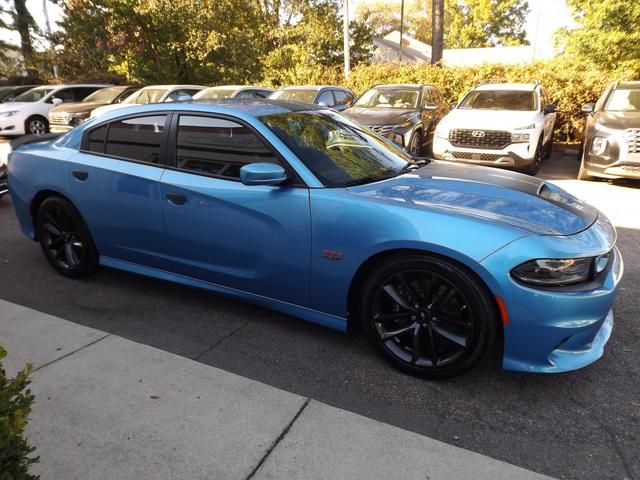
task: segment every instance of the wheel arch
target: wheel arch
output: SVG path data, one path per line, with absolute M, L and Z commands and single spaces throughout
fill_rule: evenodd
M 375 253 L 366 259 L 358 268 L 350 283 L 347 298 L 347 330 L 353 330 L 358 327 L 359 307 L 358 300 L 365 280 L 377 265 L 391 258 L 407 255 L 422 255 L 436 257 L 450 262 L 463 269 L 476 279 L 481 287 L 490 297 L 498 314 L 498 332 L 502 337 L 504 324 L 509 320 L 503 317 L 504 313 L 496 297 L 500 296 L 500 290 L 495 281 L 485 269 L 476 262 L 466 263 L 451 256 L 425 249 L 413 248 L 392 248 Z
M 24 126 L 25 134 L 29 134 L 27 128 L 30 121 L 34 119 L 39 119 L 43 120 L 48 130 L 49 126 L 49 122 L 47 116 L 43 115 L 39 113 L 35 113 L 30 115 L 26 118 L 24 122 Z
M 67 201 L 77 209 L 73 201 L 69 197 L 58 191 L 50 189 L 44 189 L 39 191 L 38 191 L 31 201 L 29 205 L 29 211 L 34 227 L 34 240 L 38 241 L 37 234 L 35 227 L 35 223 L 38 211 L 43 202 L 49 198 L 54 197 L 58 197 L 63 199 Z

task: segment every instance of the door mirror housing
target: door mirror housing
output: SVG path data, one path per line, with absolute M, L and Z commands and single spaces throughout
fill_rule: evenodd
M 247 186 L 262 185 L 268 185 L 273 186 L 278 185 L 287 180 L 286 171 L 279 165 L 266 162 L 246 164 L 240 170 L 240 178 L 242 183 Z
M 449 109 L 453 110 L 453 109 L 457 108 L 458 104 L 458 102 L 452 102 L 448 104 L 449 108 Z
M 595 104 L 593 103 L 587 103 L 583 105 L 581 109 L 582 113 L 589 114 L 594 112 L 595 110 Z
M 319 102 L 318 105 L 322 107 L 329 107 L 328 103 L 324 102 Z
M 543 113 L 546 115 L 551 113 L 555 113 L 557 110 L 557 108 L 555 104 L 548 104 L 543 107 Z
M 55 97 L 52 97 L 52 104 L 55 106 L 59 105 L 63 103 L 63 100 L 59 98 Z
M 424 105 L 423 110 L 428 111 L 434 111 L 438 109 L 438 105 L 434 103 L 430 102 L 429 102 Z

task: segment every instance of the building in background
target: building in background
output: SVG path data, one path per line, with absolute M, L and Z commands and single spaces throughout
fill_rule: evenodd
M 474 66 L 486 63 L 491 64 L 514 64 L 531 62 L 535 60 L 543 60 L 551 58 L 551 53 L 536 50 L 534 46 L 510 46 L 508 47 L 472 48 L 464 49 L 444 49 L 442 63 L 446 66 Z M 431 63 L 431 46 L 405 35 L 402 36 L 402 48 L 400 53 L 400 35 L 399 31 L 393 31 L 383 37 L 374 37 L 373 41 L 374 47 L 373 62 L 381 63 L 397 61 L 399 60 L 404 63 Z

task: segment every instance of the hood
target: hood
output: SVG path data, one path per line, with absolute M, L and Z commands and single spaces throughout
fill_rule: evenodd
M 50 113 L 70 113 L 89 112 L 93 110 L 107 104 L 96 102 L 73 102 L 71 103 L 64 103 L 60 105 L 53 107 L 50 111 Z
M 523 111 L 525 112 L 517 111 L 486 110 L 469 110 L 456 108 L 449 113 L 445 117 L 439 124 L 444 128 L 480 129 L 497 130 L 511 130 L 527 126 L 535 122 L 538 114 L 537 112 Z
M 609 128 L 623 130 L 629 128 L 640 128 L 640 112 L 607 112 L 603 111 L 596 114 L 596 122 L 601 125 Z
M 0 104 L 0 111 L 20 110 L 22 108 L 26 106 L 31 106 L 36 104 L 40 102 L 6 102 Z
M 417 110 L 396 109 L 386 108 L 369 108 L 353 107 L 341 112 L 345 115 L 365 125 L 375 125 L 396 124 L 400 124 L 417 114 Z
M 416 208 L 444 211 L 506 224 L 540 235 L 571 235 L 588 228 L 598 218 L 597 210 L 577 199 L 558 187 L 539 179 L 518 173 L 484 167 L 437 161 L 432 162 L 417 170 L 385 181 L 348 188 L 351 193 L 390 202 L 394 202 Z

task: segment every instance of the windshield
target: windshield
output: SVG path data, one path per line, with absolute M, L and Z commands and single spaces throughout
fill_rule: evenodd
M 284 143 L 288 146 L 326 187 L 341 187 L 371 182 L 399 175 L 413 162 L 407 153 L 338 114 L 333 111 L 317 111 L 294 112 L 264 116 L 259 119 Z
M 107 104 L 111 103 L 125 90 L 121 87 L 110 87 L 108 88 L 104 88 L 96 91 L 84 98 L 81 102 L 88 102 L 103 103 Z
M 16 97 L 11 101 L 16 102 L 36 102 L 40 100 L 45 97 L 55 89 L 53 88 L 34 88 Z
M 404 109 L 414 109 L 418 108 L 419 96 L 419 89 L 415 88 L 373 88 L 364 93 L 356 102 L 354 106 L 366 108 L 381 108 Z
M 308 89 L 289 89 L 285 90 L 279 90 L 273 93 L 269 98 L 282 100 L 299 102 L 312 104 L 317 96 L 317 91 Z
M 143 89 L 133 94 L 126 99 L 122 104 L 144 104 L 151 103 L 160 102 L 160 100 L 168 90 L 159 88 L 155 89 L 149 88 L 151 89 Z
M 535 92 L 530 91 L 488 90 L 474 90 L 467 95 L 460 104 L 459 109 L 497 110 L 528 111 L 537 111 L 538 107 Z
M 232 98 L 237 89 L 223 88 L 209 88 L 199 92 L 195 95 L 194 95 L 193 99 L 221 99 Z
M 612 91 L 603 110 L 608 111 L 633 112 L 640 111 L 640 89 L 619 89 Z

